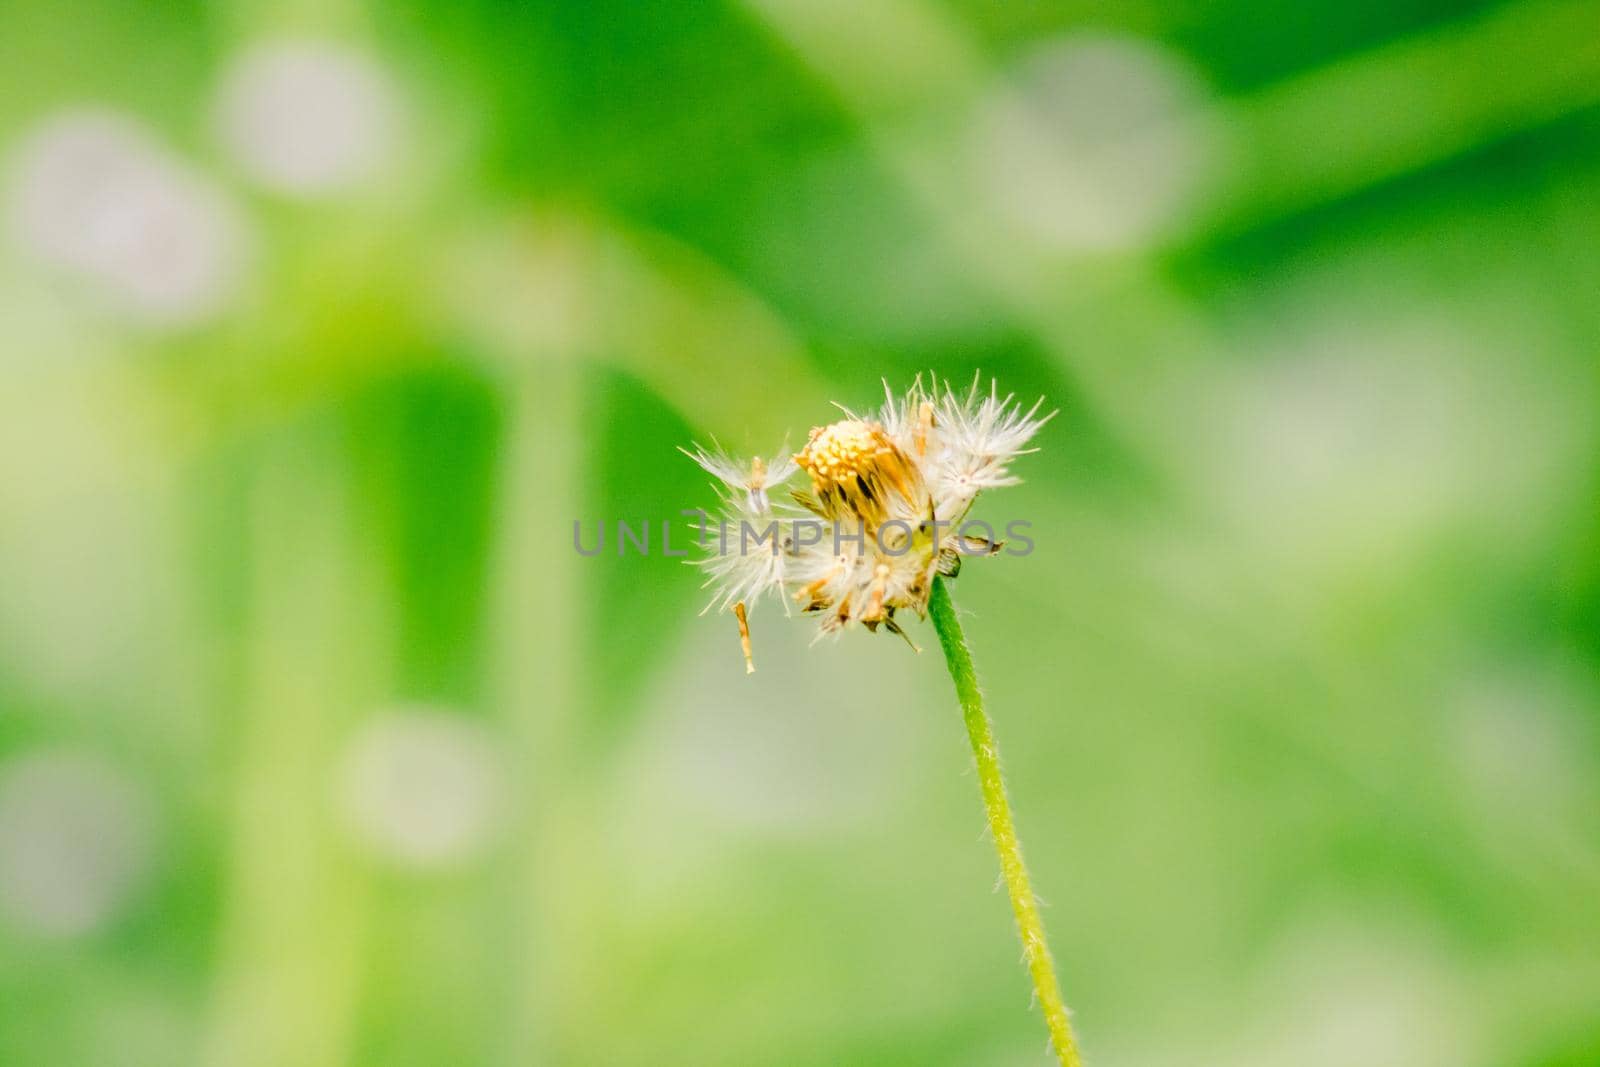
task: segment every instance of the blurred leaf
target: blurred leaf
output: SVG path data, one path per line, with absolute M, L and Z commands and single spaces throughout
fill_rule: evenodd
M 582 522 L 584 545 L 593 546 L 596 524 L 604 525 L 605 551 L 596 557 L 576 560 L 594 591 L 589 635 L 589 681 L 601 732 L 608 736 L 622 732 L 640 711 L 640 689 L 677 646 L 681 620 L 701 609 L 696 593 L 701 577 L 686 559 L 665 556 L 661 522 L 671 523 L 671 551 L 692 553 L 694 519 L 680 514 L 683 509 L 715 504 L 708 476 L 678 451 L 698 435 L 681 417 L 639 382 L 616 371 L 597 368 L 589 386 L 592 424 L 602 428 L 592 460 L 592 481 Z M 637 531 L 642 524 L 649 524 L 649 555 L 620 554 L 616 524 L 620 519 Z M 565 541 L 558 550 L 565 556 L 574 550 Z M 737 636 L 731 646 L 737 653 Z
M 493 380 L 463 362 L 442 362 L 402 373 L 358 391 L 347 403 L 348 442 L 356 484 L 371 515 L 371 525 L 393 583 L 398 614 L 400 682 L 405 697 L 472 701 L 477 695 L 483 640 L 486 570 L 504 404 Z

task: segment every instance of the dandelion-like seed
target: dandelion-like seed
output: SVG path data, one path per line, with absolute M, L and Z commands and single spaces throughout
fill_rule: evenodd
M 886 384 L 882 408 L 864 415 L 842 408 L 845 418 L 813 429 L 803 450 L 793 455 L 744 462 L 699 446 L 687 455 L 719 480 L 722 505 L 713 538 L 701 536 L 711 554 L 700 561 L 715 592 L 708 610 L 734 608 L 741 618 L 768 593 L 820 617 L 820 633 L 834 633 L 854 623 L 906 636 L 895 613 L 908 610 L 925 617 L 935 576 L 955 576 L 965 555 L 994 555 L 1002 544 L 963 530 L 968 513 L 981 490 L 1015 484 L 1008 467 L 1053 413 L 1038 415 L 1043 400 L 1026 409 L 995 386 L 981 392 L 977 378 L 963 394 L 934 379 L 925 387 L 920 379 L 897 397 Z M 787 500 L 773 500 L 773 490 L 803 470 L 811 485 L 791 492 Z
M 813 429 L 800 453 L 741 461 L 699 446 L 685 454 L 718 479 L 721 503 L 713 535 L 709 520 L 701 529 L 702 565 L 715 592 L 706 610 L 733 609 L 748 672 L 753 672 L 748 609 L 767 594 L 820 618 L 819 637 L 858 624 L 871 632 L 882 628 L 911 642 L 896 615 L 907 611 L 932 620 L 957 690 L 977 767 L 985 808 L 1022 941 L 1025 959 L 1056 1055 L 1063 1067 L 1080 1067 L 1079 1055 L 1012 818 L 992 729 L 962 629 L 946 585 L 967 555 L 994 556 L 1001 543 L 969 533 L 967 516 L 981 491 L 1017 483 L 1008 467 L 1055 412 L 1039 415 L 1043 400 L 1025 408 L 993 385 L 984 393 L 977 378 L 963 394 L 932 378 L 925 387 L 920 379 L 898 396 L 886 384 L 882 408 L 862 415 L 841 407 L 845 418 Z M 801 471 L 810 478 L 809 487 L 792 489 L 784 500 L 773 492 Z

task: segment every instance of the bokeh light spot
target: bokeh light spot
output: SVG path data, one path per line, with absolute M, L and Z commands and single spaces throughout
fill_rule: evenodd
M 1068 250 L 1099 251 L 1140 247 L 1167 231 L 1194 211 L 1222 151 L 1222 133 L 1207 111 L 1210 91 L 1195 70 L 1181 57 L 1149 41 L 1105 36 L 1072 38 L 1043 46 L 1022 60 L 981 111 L 973 152 L 979 178 L 1003 218 L 1025 237 Z
M 89 934 L 115 918 L 146 879 L 153 861 L 155 820 L 151 799 L 119 770 L 93 756 L 71 752 L 38 752 L 15 758 L 0 768 L 0 913 L 18 928 L 53 937 Z
M 348 754 L 341 783 L 344 814 L 354 835 L 373 853 L 397 865 L 417 869 L 447 868 L 480 856 L 499 827 L 504 804 L 503 775 L 493 739 L 480 723 L 448 710 L 418 707 L 395 710 L 375 720 L 356 737 Z
M 374 176 L 391 159 L 398 136 L 400 105 L 397 91 L 385 71 L 371 57 L 332 43 L 306 40 L 261 44 L 239 56 L 225 77 L 217 102 L 218 134 L 243 172 L 265 187 L 293 196 L 313 196 L 350 188 Z
M 8 227 L 15 241 L 36 259 L 88 283 L 114 312 L 155 325 L 185 325 L 207 319 L 224 308 L 237 289 L 243 259 L 244 225 L 219 190 L 170 154 L 135 120 L 109 111 L 73 110 L 48 118 L 20 142 L 10 162 L 5 202 Z

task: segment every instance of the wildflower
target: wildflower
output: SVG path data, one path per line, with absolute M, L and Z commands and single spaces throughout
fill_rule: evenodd
M 753 670 L 747 607 L 769 592 L 821 617 L 819 636 L 859 623 L 871 632 L 881 627 L 908 639 L 895 614 L 908 609 L 932 620 L 955 685 L 976 764 L 983 801 L 1038 1002 L 1061 1067 L 1081 1067 L 1081 1060 L 1010 810 L 995 740 L 974 665 L 948 586 L 966 554 L 994 555 L 1001 544 L 967 534 L 962 525 L 981 491 L 1015 483 L 1008 466 L 1054 413 L 1038 416 L 1042 400 L 1025 410 L 993 385 L 985 396 L 975 380 L 963 397 L 934 379 L 925 390 L 920 378 L 900 397 L 886 386 L 882 408 L 863 416 L 844 408 L 845 418 L 812 430 L 804 448 L 794 456 L 744 462 L 698 447 L 688 456 L 718 479 L 722 505 L 712 554 L 700 561 L 716 591 L 707 609 L 733 607 L 748 672 Z M 811 483 L 776 502 L 770 493 L 802 470 Z
M 995 555 L 1002 543 L 964 533 L 962 526 L 980 491 L 1017 483 L 1007 467 L 1054 412 L 1039 417 L 1042 400 L 1025 411 L 1012 395 L 1000 396 L 997 386 L 981 394 L 978 380 L 962 395 L 934 378 L 925 389 L 920 378 L 901 396 L 886 387 L 880 409 L 862 415 L 841 407 L 846 418 L 813 429 L 800 453 L 742 462 L 698 446 L 684 453 L 719 481 L 721 504 L 714 540 L 700 539 L 712 554 L 696 563 L 706 568 L 714 595 L 706 610 L 733 608 L 739 620 L 748 671 L 752 670 L 746 609 L 769 593 L 820 617 L 819 637 L 858 623 L 874 633 L 879 627 L 908 639 L 895 616 L 906 609 L 925 617 L 934 577 L 956 575 L 963 555 Z M 803 470 L 810 487 L 791 490 L 787 500 L 773 500 L 771 492 Z

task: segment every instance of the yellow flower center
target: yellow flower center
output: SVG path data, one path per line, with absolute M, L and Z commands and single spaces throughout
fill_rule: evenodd
M 880 457 L 888 455 L 895 448 L 881 428 L 862 421 L 844 420 L 827 426 L 814 429 L 804 450 L 796 456 L 797 463 L 819 483 L 826 484 L 842 482 L 870 472 Z
M 914 465 L 879 424 L 850 419 L 813 429 L 806 447 L 794 457 L 798 465 L 812 477 L 813 489 L 826 514 L 837 518 L 848 512 L 860 517 L 872 529 L 886 518 L 890 494 L 895 494 L 908 504 L 916 498 L 921 480 Z

